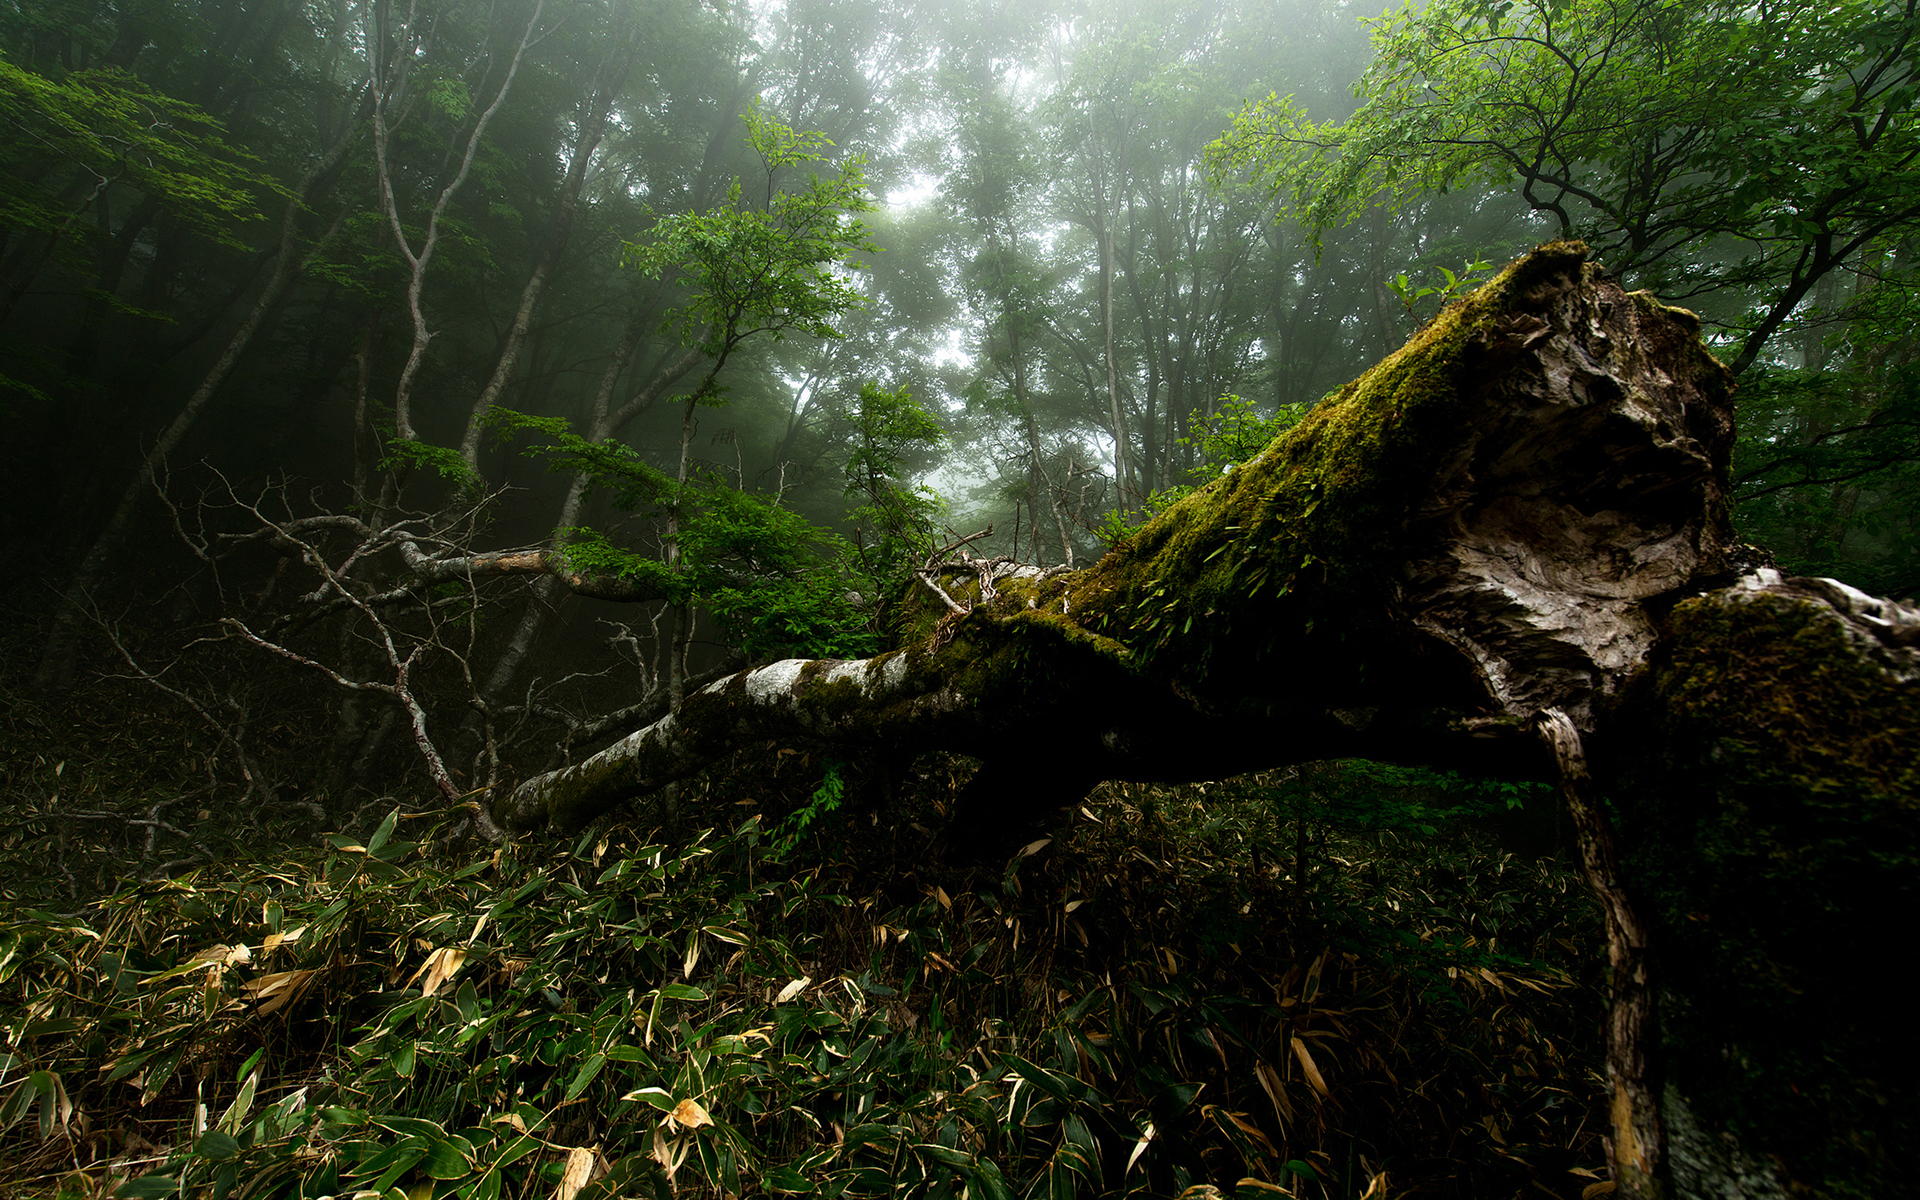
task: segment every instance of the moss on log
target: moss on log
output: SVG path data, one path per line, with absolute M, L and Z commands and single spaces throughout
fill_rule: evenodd
M 1596 701 L 1612 694 L 1652 646 L 1661 608 L 1709 579 L 1731 579 L 1724 473 L 1731 432 L 1727 373 L 1700 347 L 1693 316 L 1620 291 L 1577 243 L 1553 243 L 1517 261 L 1472 296 L 1449 308 L 1396 353 L 1319 405 L 1264 453 L 1172 507 L 1089 569 L 1047 577 L 1016 573 L 984 597 L 977 582 L 957 590 L 964 616 L 927 603 L 904 648 L 865 663 L 775 664 L 708 687 L 666 720 L 574 768 L 527 782 L 502 807 L 511 825 L 581 822 L 625 799 L 685 776 L 745 740 L 806 736 L 857 747 L 942 748 L 987 757 L 1027 753 L 1009 733 L 1045 730 L 1046 757 L 1076 762 L 1089 778 L 1196 779 L 1294 761 L 1357 753 L 1523 774 L 1540 770 L 1530 722 L 1537 710 L 1557 706 L 1587 731 Z

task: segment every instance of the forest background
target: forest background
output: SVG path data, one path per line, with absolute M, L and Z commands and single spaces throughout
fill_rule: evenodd
M 1377 20 L 1353 5 L 505 4 L 72 3 L 1 8 L 0 343 L 9 831 L 13 899 L 65 911 L 144 880 L 117 911 L 157 932 L 137 970 L 168 980 L 241 908 L 283 932 L 260 877 L 194 874 L 169 921 L 138 915 L 155 882 L 326 830 L 347 830 L 310 870 L 344 895 L 388 886 L 396 811 L 469 834 L 468 797 L 637 728 L 717 670 L 787 655 L 858 656 L 886 644 L 894 601 L 953 543 L 1045 567 L 1083 565 L 1183 489 L 1219 473 L 1413 331 L 1484 268 L 1556 235 L 1581 234 L 1627 283 L 1696 309 L 1741 383 L 1735 519 L 1790 570 L 1913 594 L 1916 438 L 1912 5 L 1437 4 Z M 1485 860 L 1363 888 L 1396 836 L 1428 837 L 1440 814 L 1503 807 L 1510 791 L 1347 764 L 1203 797 L 1117 790 L 1112 820 L 1054 873 L 1110 869 L 1159 837 L 1161 872 L 1215 880 L 1123 938 L 1125 960 L 1192 942 L 1238 963 L 1255 901 L 1279 926 L 1264 963 L 1279 1041 L 1226 1108 L 1198 1103 L 1198 1068 L 1153 1059 L 1161 1083 L 1104 1107 L 1088 1096 L 1124 1003 L 1173 1026 L 1211 1001 L 1064 987 L 1073 1024 L 1040 1025 L 1064 1062 L 1024 1056 L 1041 1113 L 1005 1100 L 991 1147 L 978 1114 L 893 1120 L 894 1172 L 913 1146 L 930 1192 L 1002 1175 L 1172 1189 L 1244 1179 L 1362 1189 L 1410 1154 L 1433 1181 L 1510 1171 L 1578 1194 L 1601 1155 L 1551 1089 L 1580 1076 L 1578 1055 L 1533 1076 L 1543 1158 L 1515 1152 L 1503 1100 L 1451 1098 L 1494 1123 L 1470 1154 L 1411 1125 L 1402 1145 L 1358 1115 L 1297 1135 L 1327 1091 L 1298 1014 L 1346 961 L 1350 992 L 1427 1006 L 1465 970 L 1521 976 L 1541 996 L 1588 973 L 1547 847 L 1519 960 L 1472 958 L 1487 938 Z M 66 1078 L 38 1038 L 92 1031 L 104 1092 L 188 1106 L 172 1127 L 121 1125 L 99 1162 L 143 1140 L 174 1190 L 294 1176 L 484 1189 L 545 1171 L 557 1187 L 618 1107 L 672 1100 L 630 1171 L 670 1181 L 692 1152 L 708 1180 L 796 1190 L 834 1177 L 799 1125 L 727 1141 L 713 1090 L 617 1088 L 579 1129 L 554 1114 L 598 1095 L 607 1036 L 509 1136 L 439 1093 L 418 1112 L 413 1060 L 385 1083 L 397 1129 L 371 1101 L 288 1104 L 320 1064 L 287 1063 L 273 1121 L 252 1112 L 260 1055 L 238 1054 L 199 975 L 194 1033 L 146 1046 L 148 1016 L 36 1014 L 25 973 L 0 1091 L 7 1116 L 67 1129 Z M 650 871 L 688 863 L 684 829 L 745 818 L 699 886 L 738 916 L 767 852 L 819 854 L 872 917 L 744 933 L 732 918 L 676 928 L 630 975 L 677 974 L 633 1003 L 716 1002 L 715 1028 L 683 1024 L 683 1065 L 735 1030 L 724 987 L 691 985 L 703 944 L 739 947 L 735 975 L 850 982 L 781 1037 L 788 1058 L 867 1045 L 916 1056 L 940 1004 L 886 1024 L 901 965 L 851 943 L 921 935 L 959 904 L 943 880 L 881 869 L 938 818 L 965 765 L 918 764 L 906 798 L 879 772 L 794 749 L 663 798 Z M 474 924 L 460 869 L 436 859 L 380 928 Z M 1418 892 L 1450 960 L 1371 957 L 1390 936 L 1354 914 L 1396 912 Z M 346 985 L 305 961 L 280 973 L 201 967 L 236 997 Z M 415 973 L 411 1013 L 356 1014 L 334 1033 L 371 1048 L 442 1012 Z M 912 947 L 915 970 L 970 949 L 1018 1010 L 1014 942 Z M 559 889 L 571 857 L 599 870 L 618 837 L 487 870 Z M 233 1094 L 232 1153 L 185 1099 L 183 1061 Z M 550 991 L 559 1018 L 605 1015 L 501 966 L 487 1021 Z M 969 899 L 1014 931 L 1022 856 Z M 934 1106 L 950 1059 L 928 1051 L 890 1087 Z M 852 850 L 841 799 L 887 808 L 890 832 Z M 1091 953 L 1062 875 L 1054 908 L 1027 918 Z M 816 1096 L 806 1106 L 858 1187 L 864 1165 Z M 1235 1088 L 1216 1012 L 1180 1032 L 1219 1050 L 1222 1092 Z M 83 964 L 117 992 L 134 955 L 93 950 Z M 359 944 L 328 892 L 308 928 Z M 284 1150 L 303 1137 L 333 1147 L 317 1167 Z M 1530 1028 L 1582 1020 L 1568 998 Z M 788 1083 L 849 1102 L 804 1071 Z M 1499 1021 L 1464 1001 L 1449 1019 Z M 1157 1126 L 1190 1142 L 1160 1155 Z

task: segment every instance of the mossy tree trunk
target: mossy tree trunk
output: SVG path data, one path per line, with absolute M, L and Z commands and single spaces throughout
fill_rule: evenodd
M 1056 575 L 1005 567 L 948 582 L 958 613 L 924 589 L 919 623 L 901 649 L 861 662 L 787 661 L 736 674 L 688 697 L 672 714 L 581 764 L 527 781 L 498 807 L 506 825 L 579 824 L 753 741 L 802 738 L 850 754 L 946 749 L 981 757 L 1006 811 L 962 813 L 983 826 L 1099 779 L 1194 780 L 1349 754 L 1560 781 L 1581 832 L 1589 882 L 1606 908 L 1615 996 L 1608 1057 L 1620 1196 L 1772 1194 L 1799 1185 L 1870 1195 L 1912 1113 L 1915 1072 L 1880 1071 L 1845 1117 L 1856 1133 L 1815 1151 L 1789 1134 L 1801 1105 L 1746 1096 L 1749 1086 L 1823 1095 L 1855 1086 L 1879 1037 L 1866 1017 L 1893 994 L 1888 980 L 1834 962 L 1880 991 L 1849 1020 L 1813 958 L 1835 924 L 1913 911 L 1916 655 L 1920 613 L 1750 566 L 1733 540 L 1725 499 L 1732 391 L 1729 375 L 1701 346 L 1693 316 L 1619 289 L 1578 243 L 1556 243 L 1523 258 L 1332 398 L 1255 460 L 1198 491 L 1088 569 Z M 1828 1033 L 1765 1024 L 1785 1015 L 1830 1021 Z M 1746 905 L 1762 879 L 1773 907 Z M 1850 875 L 1858 853 L 1885 869 Z M 1732 988 L 1723 972 L 1760 974 Z
M 1920 1038 L 1914 1030 L 1909 948 L 1920 889 L 1920 611 L 1860 593 L 1832 580 L 1786 579 L 1763 569 L 1735 586 L 1688 599 L 1674 609 L 1647 664 L 1608 706 L 1592 744 L 1618 820 L 1622 882 L 1647 926 L 1647 977 L 1652 986 L 1658 1095 L 1670 1196 L 1723 1198 L 1897 1196 L 1914 1192 L 1907 1152 L 1920 1142 Z

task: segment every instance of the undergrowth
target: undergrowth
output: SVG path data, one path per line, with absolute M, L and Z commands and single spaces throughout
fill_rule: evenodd
M 921 854 L 964 769 L 923 771 L 910 803 L 821 810 L 798 844 L 781 835 L 780 804 L 718 783 L 684 809 L 714 824 L 692 835 L 637 824 L 460 855 L 436 843 L 449 814 L 392 812 L 363 834 L 334 834 L 318 847 L 135 882 L 71 914 L 15 905 L 0 928 L 0 1195 L 62 1197 L 390 1197 L 394 1200 L 788 1195 L 870 1197 L 1581 1195 L 1601 1164 L 1596 924 L 1575 879 L 1550 863 L 1521 862 L 1468 836 L 1303 824 L 1258 783 L 1183 789 L 1108 784 L 1058 829 L 989 870 L 940 868 Z

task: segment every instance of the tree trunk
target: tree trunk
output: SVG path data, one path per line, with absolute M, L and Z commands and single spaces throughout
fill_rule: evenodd
M 1606 910 L 1614 1007 L 1608 1055 L 1619 1197 L 1891 1193 L 1895 1150 L 1914 1143 L 1916 1058 L 1892 977 L 1899 956 L 1872 942 L 1875 911 L 1895 921 L 1919 900 L 1920 613 L 1825 582 L 1782 580 L 1735 545 L 1726 507 L 1732 378 L 1701 346 L 1693 315 L 1620 290 L 1578 243 L 1555 243 L 1525 257 L 1314 411 L 1266 452 L 1170 509 L 1089 569 L 1066 573 L 973 563 L 945 588 L 964 613 L 920 589 L 905 606 L 918 617 L 902 648 L 859 662 L 791 660 L 736 674 L 691 694 L 666 717 L 581 764 L 529 780 L 498 805 L 505 825 L 582 824 L 624 800 L 689 775 L 745 742 L 802 738 L 850 754 L 946 749 L 980 757 L 996 778 L 1196 780 L 1329 757 L 1360 756 L 1559 781 L 1581 832 L 1586 875 Z M 1031 787 L 1007 790 L 1006 810 L 958 817 L 990 826 L 1034 808 Z
M 480 444 L 485 420 L 499 401 L 513 375 L 533 324 L 533 317 L 551 275 L 567 248 L 587 170 L 605 133 L 611 111 L 634 61 L 629 39 L 630 26 L 624 23 L 595 71 L 587 101 L 578 118 L 579 130 L 563 182 L 555 199 L 555 212 L 548 238 L 527 281 L 491 377 L 474 402 L 459 448 L 467 467 L 478 476 Z

